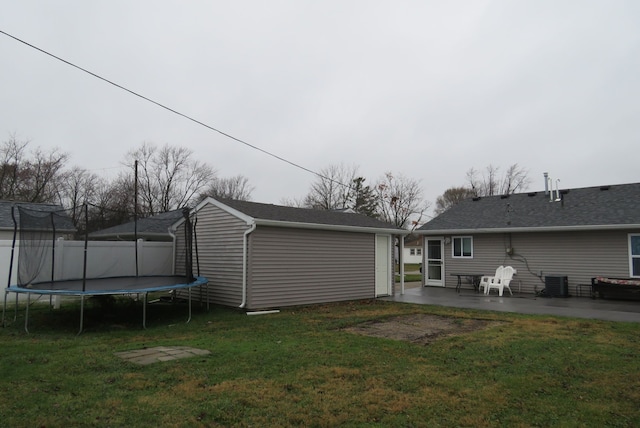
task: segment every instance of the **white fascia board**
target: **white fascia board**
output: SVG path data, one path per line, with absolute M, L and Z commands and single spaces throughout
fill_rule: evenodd
M 273 220 L 255 219 L 255 223 L 259 226 L 264 226 L 290 228 L 304 229 L 323 230 L 363 233 L 387 234 L 398 235 L 407 235 L 411 233 L 410 231 L 399 229 L 391 229 L 368 227 L 364 227 L 340 225 L 294 222 Z
M 194 208 L 191 211 L 191 213 L 196 213 L 209 204 L 213 205 L 245 222 L 249 225 L 253 224 L 254 220 L 253 217 L 247 215 L 237 210 L 232 208 L 225 204 L 211 197 L 207 197 Z M 172 225 L 170 229 L 175 231 L 185 220 L 184 217 Z
M 197 212 L 203 207 L 209 204 L 213 205 L 224 211 L 245 222 L 249 225 L 254 222 L 254 218 L 243 213 L 215 199 L 210 197 L 208 197 L 197 206 L 193 211 Z
M 418 229 L 415 233 L 427 236 L 437 236 L 459 234 L 477 234 L 500 233 L 536 232 L 550 232 L 583 231 L 623 230 L 634 229 L 640 229 L 640 224 L 617 224 L 613 225 L 590 225 L 568 226 L 531 227 L 509 228 L 489 228 L 467 229 L 447 229 L 422 231 Z

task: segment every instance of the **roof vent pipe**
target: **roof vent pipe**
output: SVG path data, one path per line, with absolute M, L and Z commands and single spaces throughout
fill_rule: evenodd
M 545 187 L 545 195 L 548 195 L 549 193 L 549 177 L 548 172 L 544 172 L 543 175 L 544 175 Z
M 558 179 L 556 179 L 556 198 L 555 200 L 556 202 L 561 201 L 561 198 L 559 190 L 559 184 L 560 180 Z

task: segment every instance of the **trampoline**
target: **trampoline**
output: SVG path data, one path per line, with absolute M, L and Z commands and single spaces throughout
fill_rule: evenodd
M 25 331 L 28 332 L 29 312 L 32 294 L 43 296 L 74 296 L 80 298 L 80 317 L 78 334 L 82 333 L 84 325 L 85 299 L 94 296 L 123 295 L 142 295 L 142 326 L 146 329 L 146 318 L 148 294 L 158 292 L 175 292 L 183 288 L 187 291 L 188 311 L 187 323 L 191 320 L 192 310 L 191 288 L 208 285 L 208 281 L 205 277 L 193 275 L 193 266 L 192 249 L 194 242 L 195 228 L 188 209 L 183 210 L 184 220 L 182 224 L 185 236 L 185 244 L 179 258 L 184 259 L 185 275 L 140 275 L 138 267 L 138 240 L 125 247 L 125 251 L 135 251 L 135 257 L 131 254 L 122 254 L 122 248 L 113 255 L 113 261 L 108 257 L 102 256 L 95 261 L 93 270 L 88 268 L 88 254 L 91 250 L 86 233 L 83 249 L 83 262 L 74 264 L 70 267 L 60 267 L 60 253 L 56 263 L 56 248 L 61 246 L 57 243 L 63 233 L 68 233 L 70 219 L 59 212 L 49 212 L 35 211 L 18 206 L 11 210 L 15 226 L 8 285 L 5 292 L 2 320 L 4 326 L 8 293 L 15 293 L 16 299 L 14 321 L 17 317 L 19 295 L 26 295 L 27 301 L 25 313 Z M 18 235 L 19 237 L 18 280 L 16 284 L 11 284 L 11 270 Z M 136 265 L 132 275 L 106 276 L 111 272 L 126 270 L 122 268 L 126 261 Z M 71 278 L 64 278 L 64 273 L 56 272 L 56 266 L 63 271 L 72 271 L 65 274 Z M 92 276 L 91 270 L 96 271 L 95 264 L 99 265 L 100 273 Z M 207 288 L 207 307 L 209 301 Z M 15 216 L 19 213 L 19 221 Z

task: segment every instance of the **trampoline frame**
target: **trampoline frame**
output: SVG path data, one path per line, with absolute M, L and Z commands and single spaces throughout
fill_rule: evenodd
M 147 300 L 149 292 L 171 291 L 181 289 L 188 289 L 188 318 L 186 322 L 190 322 L 192 314 L 191 289 L 195 286 L 201 287 L 208 284 L 208 279 L 199 275 L 199 265 L 196 241 L 196 262 L 198 270 L 198 276 L 193 275 L 193 260 L 192 255 L 195 233 L 195 224 L 191 224 L 189 209 L 185 207 L 182 211 L 185 222 L 185 243 L 188 250 L 185 256 L 185 267 L 186 275 L 168 275 L 146 276 L 138 275 L 137 212 L 134 218 L 135 226 L 135 276 L 122 276 L 106 278 L 87 278 L 87 255 L 88 233 L 85 232 L 83 270 L 82 279 L 54 280 L 54 268 L 51 273 L 51 280 L 23 285 L 11 284 L 11 279 L 18 227 L 14 205 L 12 209 L 12 216 L 14 224 L 13 242 L 11 252 L 8 284 L 5 290 L 4 302 L 2 312 L 2 326 L 5 327 L 5 316 L 8 293 L 16 293 L 14 321 L 17 320 L 19 294 L 27 294 L 27 299 L 24 330 L 28 333 L 29 309 L 31 302 L 31 294 L 54 296 L 79 296 L 81 300 L 80 305 L 80 318 L 78 335 L 82 333 L 84 326 L 84 306 L 86 296 L 113 295 L 143 295 L 143 304 L 142 325 L 146 330 L 146 322 Z M 91 287 L 99 282 L 112 283 L 111 287 Z M 53 238 L 55 241 L 55 223 L 51 211 L 51 221 L 53 228 Z M 209 288 L 206 287 L 207 311 L 209 308 Z M 85 203 L 85 222 L 88 216 L 88 207 Z M 52 261 L 55 257 L 55 246 L 52 245 Z M 118 287 L 112 285 L 118 282 L 122 282 L 124 286 Z M 163 283 L 160 285 L 152 285 L 155 283 Z M 139 286 L 135 288 L 137 282 Z
M 24 330 L 28 333 L 29 309 L 31 302 L 31 294 L 54 296 L 80 296 L 80 317 L 78 335 L 82 333 L 84 326 L 84 305 L 86 297 L 112 295 L 143 295 L 142 327 L 146 330 L 147 295 L 152 292 L 172 291 L 186 288 L 188 292 L 188 318 L 186 323 L 190 322 L 192 315 L 191 289 L 196 286 L 201 287 L 208 284 L 207 278 L 199 276 L 189 283 L 178 283 L 179 278 L 184 278 L 176 275 L 165 275 L 161 276 L 139 276 L 70 280 L 43 282 L 24 287 L 13 286 L 6 289 L 2 314 L 2 325 L 5 326 L 5 315 L 7 304 L 7 297 L 9 293 L 16 293 L 14 316 L 14 321 L 17 321 L 18 303 L 18 297 L 21 293 L 27 295 Z M 130 284 L 144 280 L 163 282 L 172 282 L 166 280 L 176 278 L 172 284 L 137 288 L 121 288 L 86 290 L 87 286 L 101 281 L 107 282 L 125 282 Z M 67 288 L 40 288 L 46 286 L 67 285 Z M 209 308 L 208 287 L 206 287 L 207 297 L 207 311 Z M 76 290 L 74 284 L 78 286 Z M 83 289 L 79 289 L 80 285 Z

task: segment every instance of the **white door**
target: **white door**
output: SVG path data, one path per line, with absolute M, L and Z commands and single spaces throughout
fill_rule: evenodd
M 375 293 L 376 297 L 380 296 L 391 295 L 391 237 L 387 235 L 376 235 L 375 258 Z
M 425 259 L 426 263 L 425 280 L 425 284 L 428 286 L 438 286 L 443 287 L 445 286 L 443 274 L 444 274 L 444 261 L 443 257 L 444 253 L 444 244 L 442 238 L 429 238 L 425 240 Z

